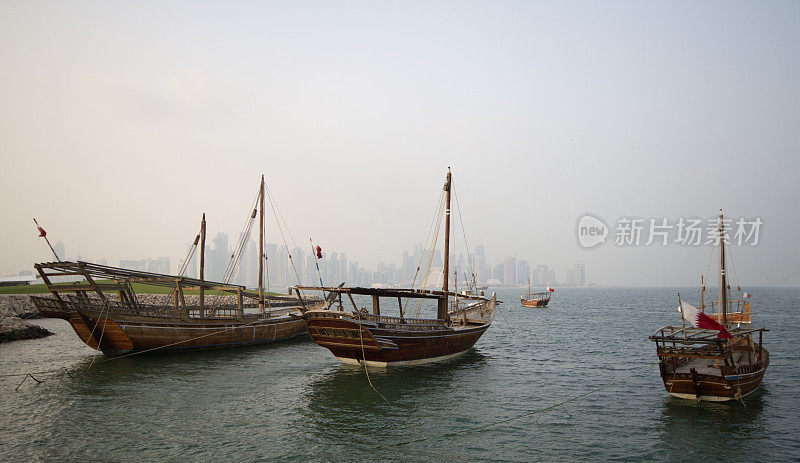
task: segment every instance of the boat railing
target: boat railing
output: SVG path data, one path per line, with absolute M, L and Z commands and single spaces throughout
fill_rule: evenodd
M 210 319 L 219 318 L 241 318 L 243 311 L 237 305 L 213 306 L 206 306 L 203 310 L 203 317 L 198 306 L 185 307 L 169 305 L 145 304 L 140 303 L 134 306 L 114 300 L 103 301 L 97 298 L 79 297 L 67 294 L 64 303 L 72 310 L 86 310 L 96 313 L 101 313 L 105 312 L 117 314 L 163 318 L 170 318 L 181 317 Z
M 383 324 L 396 324 L 419 325 L 444 325 L 444 321 L 436 319 L 425 319 L 413 318 L 397 317 L 367 314 L 360 314 L 361 319 Z
M 750 300 L 746 298 L 726 301 L 726 318 L 729 323 L 751 323 Z M 720 301 L 713 301 L 700 307 L 700 309 L 705 313 L 720 323 L 722 320 L 722 305 Z

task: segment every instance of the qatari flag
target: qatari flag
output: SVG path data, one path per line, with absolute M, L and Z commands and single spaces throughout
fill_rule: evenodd
M 705 314 L 695 307 L 681 300 L 678 311 L 682 313 L 683 318 L 691 323 L 694 327 L 704 329 L 715 330 L 719 331 L 718 338 L 723 339 L 732 337 L 728 331 L 719 323 Z
M 46 232 L 42 227 L 38 226 L 37 226 L 39 233 L 39 237 L 46 237 Z
M 316 246 L 316 256 L 319 260 L 320 259 L 322 258 L 322 250 L 320 246 Z

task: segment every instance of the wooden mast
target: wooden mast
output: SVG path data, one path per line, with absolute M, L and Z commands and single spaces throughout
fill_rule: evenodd
M 451 190 L 451 174 L 449 166 L 444 187 L 446 194 L 445 225 L 444 263 L 443 290 L 445 295 L 444 300 L 444 304 L 439 303 L 437 318 L 442 319 L 447 318 L 447 307 L 449 283 L 449 246 L 450 224 Z
M 726 271 L 725 256 L 724 233 L 723 213 L 721 208 L 720 210 L 719 219 L 719 250 L 720 254 L 719 267 L 719 296 L 721 304 L 722 316 L 722 325 L 727 328 L 727 290 Z
M 263 313 L 265 308 L 264 297 L 263 277 L 264 257 L 263 247 L 264 239 L 264 205 L 265 201 L 264 196 L 265 186 L 264 181 L 264 177 L 262 174 L 259 197 L 259 256 L 258 279 L 258 302 L 259 312 Z
M 199 315 L 201 318 L 204 317 L 204 259 L 205 247 L 206 225 L 205 215 L 203 212 L 201 223 L 200 238 L 201 242 L 200 251 L 200 275 L 199 275 L 201 284 L 200 287 L 200 296 Z

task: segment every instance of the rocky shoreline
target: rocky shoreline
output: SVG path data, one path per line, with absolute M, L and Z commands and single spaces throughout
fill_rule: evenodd
M 42 338 L 54 334 L 46 329 L 26 321 L 27 320 L 41 317 L 30 299 L 28 295 L 2 295 L 0 298 L 0 343 L 17 340 Z

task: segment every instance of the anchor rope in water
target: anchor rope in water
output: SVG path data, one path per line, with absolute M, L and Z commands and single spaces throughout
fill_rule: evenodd
M 189 342 L 235 329 L 250 326 L 263 321 L 264 320 L 257 320 L 240 326 L 230 326 L 220 330 L 173 343 L 123 355 L 106 358 L 97 363 L 104 363 L 123 358 L 130 357 Z M 0 377 L 25 377 L 22 382 L 15 390 L 19 388 L 29 376 L 39 383 L 43 382 L 47 379 L 39 380 L 33 377 L 34 374 L 39 375 L 55 373 L 62 373 L 62 378 L 65 371 L 71 378 L 75 378 L 66 366 L 55 370 L 48 370 L 23 373 L 0 374 Z M 90 368 L 94 364 L 95 356 L 90 364 Z
M 508 418 L 477 426 L 436 436 L 431 436 L 390 444 L 379 446 L 376 448 L 397 447 L 430 440 L 436 437 L 446 438 L 478 431 L 523 418 L 529 416 L 539 414 L 538 420 L 542 414 L 551 412 L 553 410 L 562 407 L 566 413 L 565 405 L 596 393 L 600 392 L 635 376 L 641 374 L 644 370 L 660 363 L 659 361 L 644 366 L 636 369 L 630 374 L 618 379 L 603 386 L 586 392 L 550 406 L 528 412 Z
M 368 382 L 371 388 L 388 404 L 391 403 L 376 389 L 372 383 L 369 375 L 367 363 L 365 357 L 365 351 L 363 339 L 363 328 L 360 323 L 361 319 L 361 315 L 360 311 L 358 312 L 359 330 L 361 347 L 362 353 L 362 357 L 364 368 Z

